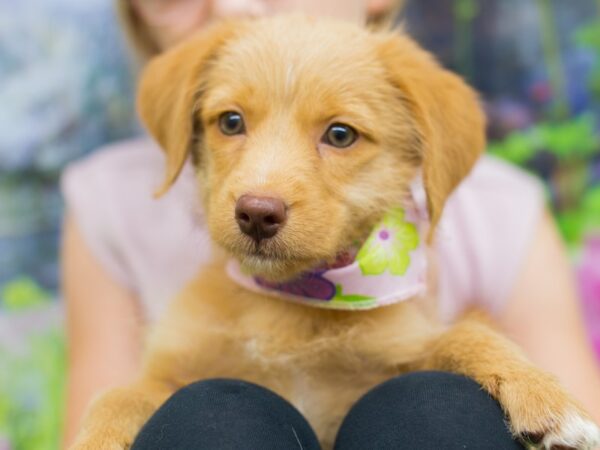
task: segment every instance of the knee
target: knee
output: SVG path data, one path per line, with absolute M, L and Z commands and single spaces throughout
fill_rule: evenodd
M 391 379 L 377 386 L 370 391 L 355 405 L 358 409 L 373 405 L 378 405 L 378 407 L 393 406 L 396 410 L 399 404 L 419 410 L 448 406 L 483 404 L 493 408 L 498 407 L 495 402 L 473 379 L 460 375 L 447 372 L 424 371 L 422 372 L 414 372 Z
M 227 379 L 215 378 L 194 382 L 180 389 L 171 397 L 170 401 L 177 401 L 185 399 L 191 402 L 204 401 L 209 401 L 218 398 L 222 400 L 229 400 L 234 401 L 239 398 L 254 398 L 267 396 L 268 397 L 276 395 L 264 387 L 246 381 L 235 379 Z
M 300 442 L 306 449 L 318 449 L 318 444 L 315 435 L 309 424 L 291 404 L 273 392 L 265 388 L 242 380 L 226 379 L 210 379 L 193 383 L 179 390 L 161 406 L 145 425 L 138 436 L 132 450 L 192 448 L 204 449 L 227 448 L 269 449 L 282 448 L 292 448 Z
M 476 399 L 482 401 L 486 401 L 490 398 L 486 392 L 482 390 L 481 386 L 472 379 L 465 376 L 448 372 L 434 371 L 424 371 L 420 372 L 414 372 L 397 377 L 387 381 L 377 386 L 367 394 L 375 398 L 385 399 L 387 397 L 392 396 L 395 400 L 400 397 L 405 400 L 415 399 L 425 401 L 434 395 L 437 399 L 441 394 L 444 398 L 448 397 L 453 401 L 461 401 L 467 397 L 471 400 Z M 459 398 L 456 394 L 460 394 Z
M 513 442 L 505 422 L 504 414 L 498 403 L 492 398 L 473 380 L 464 376 L 443 372 L 415 372 L 392 379 L 372 389 L 352 407 L 341 427 L 337 438 L 338 448 L 358 448 L 362 449 L 375 448 L 447 448 L 449 442 L 471 445 L 467 448 L 480 448 L 482 435 L 487 439 L 493 435 L 498 444 L 496 448 L 521 448 Z M 364 440 L 363 436 L 369 436 L 369 442 Z

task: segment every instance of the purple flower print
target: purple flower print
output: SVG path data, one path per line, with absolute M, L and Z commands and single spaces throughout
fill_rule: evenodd
M 305 297 L 318 300 L 329 301 L 335 296 L 336 292 L 335 285 L 331 282 L 322 276 L 325 271 L 317 271 L 313 272 L 308 272 L 291 281 L 282 283 L 275 283 L 256 277 L 255 280 L 257 284 L 265 288 L 272 290 L 280 291 L 287 294 L 299 297 Z

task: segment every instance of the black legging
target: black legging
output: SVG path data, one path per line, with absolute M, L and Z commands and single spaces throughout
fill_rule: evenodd
M 417 372 L 392 379 L 372 389 L 353 406 L 341 425 L 335 444 L 335 450 L 385 450 L 389 449 L 450 450 L 455 449 L 484 450 L 523 450 L 522 446 L 512 439 L 505 423 L 505 418 L 498 404 L 471 379 L 453 374 L 440 372 Z M 304 417 L 288 402 L 276 394 L 262 387 L 239 380 L 214 379 L 195 383 L 178 391 L 151 417 L 138 436 L 131 450 L 318 450 L 320 447 L 314 432 Z

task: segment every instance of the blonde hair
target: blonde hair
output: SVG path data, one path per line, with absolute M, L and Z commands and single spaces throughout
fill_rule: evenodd
M 136 59 L 138 63 L 142 64 L 152 57 L 161 52 L 161 50 L 151 35 L 148 29 L 135 12 L 131 4 L 131 0 L 115 0 L 119 20 Z M 387 10 L 378 15 L 369 17 L 367 24 L 369 28 L 377 30 L 391 28 L 407 0 L 393 0 L 392 6 Z
M 390 29 L 395 26 L 399 16 L 407 0 L 393 0 L 390 8 L 377 15 L 373 15 L 367 18 L 367 25 L 370 29 L 375 30 L 383 30 Z
M 142 64 L 152 57 L 160 53 L 160 48 L 152 37 L 148 29 L 135 12 L 130 0 L 115 0 L 115 5 L 120 24 L 125 33 L 125 36 L 138 63 Z

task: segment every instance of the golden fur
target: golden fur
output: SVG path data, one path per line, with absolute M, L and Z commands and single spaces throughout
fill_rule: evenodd
M 151 58 L 159 54 L 161 50 L 155 39 L 152 35 L 152 29 L 147 26 L 136 12 L 131 0 L 114 0 L 114 6 L 128 42 L 138 62 L 142 64 L 146 62 Z M 387 8 L 381 11 L 376 15 L 369 16 L 367 19 L 367 26 L 374 30 L 389 29 L 397 19 L 404 7 L 406 0 L 392 0 Z
M 352 25 L 294 17 L 220 23 L 149 63 L 140 86 L 139 109 L 145 125 L 166 152 L 167 166 L 163 193 L 175 180 L 189 155 L 197 167 L 199 193 L 204 203 L 208 227 L 215 242 L 251 272 L 280 281 L 335 257 L 339 251 L 364 238 L 381 215 L 405 196 L 410 180 L 422 169 L 433 230 L 448 196 L 469 171 L 484 147 L 484 119 L 475 93 L 456 76 L 443 69 L 405 35 L 368 32 Z M 311 422 L 325 448 L 331 448 L 339 424 L 353 402 L 373 386 L 402 372 L 427 369 L 446 370 L 471 376 L 502 404 L 516 436 L 542 434 L 548 443 L 558 443 L 568 417 L 587 418 L 553 378 L 533 367 L 518 348 L 492 329 L 481 314 L 472 313 L 451 328 L 442 327 L 423 298 L 365 312 L 329 311 L 288 303 L 244 290 L 226 277 L 221 256 L 180 294 L 149 338 L 144 369 L 137 384 L 107 393 L 92 407 L 74 449 L 127 448 L 144 422 L 173 391 L 194 381 L 214 377 L 241 378 L 268 387 L 292 402 Z M 248 193 L 283 199 L 288 207 L 288 221 L 276 236 L 258 246 L 240 232 L 233 216 L 237 198 Z M 319 141 L 325 130 L 333 122 L 345 122 L 360 132 L 360 139 L 348 149 L 338 150 Z M 246 134 L 225 137 L 217 126 L 219 114 L 232 109 L 244 114 Z M 592 440 L 582 432 L 569 442 L 584 449 Z

